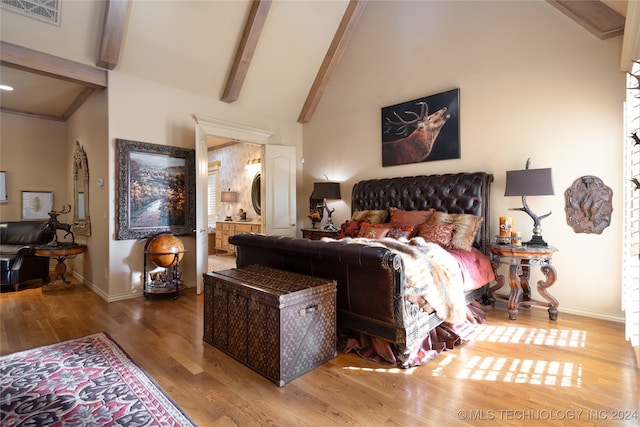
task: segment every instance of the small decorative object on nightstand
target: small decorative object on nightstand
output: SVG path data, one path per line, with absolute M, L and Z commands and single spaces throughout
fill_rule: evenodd
M 325 237 L 337 239 L 338 231 L 329 231 L 321 229 L 313 228 L 311 229 L 301 229 L 303 238 L 307 238 L 313 240 L 320 240 Z
M 558 312 L 557 308 L 559 304 L 557 299 L 546 290 L 555 283 L 557 276 L 556 271 L 552 264 L 552 254 L 558 250 L 551 246 L 516 246 L 500 244 L 490 244 L 489 249 L 491 253 L 491 261 L 495 274 L 497 283 L 489 291 L 492 296 L 508 300 L 508 311 L 510 320 L 516 320 L 519 306 L 528 307 L 533 305 L 548 307 L 549 320 L 557 320 Z M 539 266 L 546 279 L 538 281 L 537 286 L 538 292 L 547 302 L 531 300 L 531 291 L 529 285 L 529 271 L 531 266 Z M 504 276 L 497 273 L 501 264 L 509 265 L 509 273 L 508 277 L 511 290 L 509 298 L 499 295 L 495 295 L 495 291 L 499 290 L 504 284 Z

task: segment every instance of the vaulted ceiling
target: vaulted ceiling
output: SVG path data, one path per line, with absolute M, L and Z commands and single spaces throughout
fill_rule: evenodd
M 65 121 L 91 94 L 108 86 L 108 70 L 115 70 L 217 98 L 226 103 L 245 102 L 256 108 L 269 108 L 276 115 L 304 123 L 309 121 L 354 31 L 367 1 L 291 2 L 265 0 L 226 2 L 137 2 L 131 0 L 108 0 L 104 2 L 92 2 L 82 21 L 99 21 L 102 25 L 84 25 L 89 33 L 83 39 L 95 41 L 90 62 L 69 60 L 67 55 L 47 54 L 12 43 L 11 28 L 2 30 L 0 83 L 13 86 L 17 90 L 0 93 L 0 107 L 2 111 L 55 120 Z M 625 30 L 626 0 L 580 1 L 548 0 L 550 4 L 600 39 L 621 36 Z M 78 30 L 73 18 L 63 14 L 58 33 Z M 42 25 L 46 36 L 51 24 L 32 22 L 28 25 Z M 75 34 L 59 38 L 70 43 L 79 36 Z M 13 13 L 2 9 L 1 14 Z M 637 33 L 638 22 L 632 30 Z M 183 77 L 176 82 L 176 74 Z

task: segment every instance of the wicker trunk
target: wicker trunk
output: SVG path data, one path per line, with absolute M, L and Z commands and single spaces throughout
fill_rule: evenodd
M 204 274 L 204 341 L 223 351 L 280 386 L 336 356 L 336 310 L 335 306 L 336 288 L 335 281 L 308 276 L 256 265 Z

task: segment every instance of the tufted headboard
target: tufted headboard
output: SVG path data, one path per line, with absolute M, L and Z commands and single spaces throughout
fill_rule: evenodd
M 359 210 L 375 210 L 395 208 L 406 210 L 426 210 L 431 208 L 448 213 L 465 213 L 482 216 L 484 220 L 474 245 L 486 254 L 487 248 L 490 218 L 490 187 L 493 180 L 493 175 L 481 172 L 474 173 L 463 173 L 375 179 L 361 181 L 355 184 L 352 191 L 352 213 Z

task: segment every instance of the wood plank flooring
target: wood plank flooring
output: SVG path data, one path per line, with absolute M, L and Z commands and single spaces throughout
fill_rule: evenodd
M 498 302 L 473 341 L 443 353 L 425 366 L 404 370 L 367 361 L 355 355 L 338 353 L 338 357 L 280 388 L 202 341 L 203 329 L 203 296 L 190 289 L 183 292 L 178 300 L 137 298 L 109 304 L 81 284 L 75 290 L 43 293 L 37 282 L 16 292 L 4 288 L 0 298 L 0 354 L 6 354 L 103 331 L 111 335 L 125 350 L 175 401 L 199 426 L 314 426 L 337 425 L 363 426 L 476 425 L 635 426 L 639 424 L 640 371 L 636 368 L 632 350 L 624 338 L 624 324 L 561 313 L 557 322 L 548 321 L 546 309 L 521 309 L 517 321 L 508 320 L 505 304 Z

